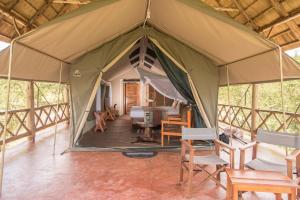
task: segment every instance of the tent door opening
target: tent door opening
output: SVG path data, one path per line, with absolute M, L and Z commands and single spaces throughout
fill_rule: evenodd
M 139 106 L 140 104 L 140 85 L 139 80 L 135 80 L 137 81 L 125 81 L 124 88 L 124 108 L 125 114 L 128 114 L 133 106 Z

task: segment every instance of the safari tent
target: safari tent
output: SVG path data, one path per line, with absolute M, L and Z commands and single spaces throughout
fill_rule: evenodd
M 218 87 L 231 84 L 257 83 L 296 79 L 300 78 L 300 69 L 298 64 L 282 52 L 281 48 L 272 42 L 267 40 L 244 26 L 223 15 L 197 0 L 104 0 L 93 2 L 37 28 L 13 40 L 10 47 L 0 54 L 0 76 L 10 79 L 45 81 L 64 83 L 70 84 L 71 92 L 73 135 L 72 133 L 72 147 L 88 126 L 87 120 L 99 87 L 101 81 L 122 73 L 118 68 L 141 68 L 145 66 L 144 58 L 139 59 L 138 66 L 132 65 L 128 56 L 135 50 L 138 45 L 145 51 L 148 47 L 154 51 L 157 57 L 153 64 L 153 68 L 162 69 L 180 94 L 193 106 L 193 113 L 199 115 L 200 127 L 216 127 L 216 122 Z M 187 100 L 187 94 L 183 94 L 186 90 L 190 91 Z M 143 45 L 140 41 L 146 41 Z

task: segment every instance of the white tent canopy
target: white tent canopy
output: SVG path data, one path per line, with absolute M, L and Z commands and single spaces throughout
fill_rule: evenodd
M 198 107 L 207 126 L 215 126 L 217 106 L 217 93 L 219 85 L 279 81 L 281 76 L 279 48 L 273 43 L 262 38 L 256 33 L 229 18 L 210 8 L 198 0 L 104 0 L 93 2 L 38 28 L 31 32 L 25 34 L 13 41 L 11 58 L 8 48 L 0 54 L 0 76 L 6 77 L 9 70 L 9 57 L 11 61 L 11 77 L 18 79 L 49 81 L 59 81 L 61 73 L 61 82 L 67 82 L 71 83 L 75 123 L 75 130 L 80 130 L 86 115 L 90 108 L 90 103 L 94 96 L 95 85 L 101 80 L 102 74 L 108 70 L 142 38 L 147 37 L 182 70 L 187 74 Z M 300 78 L 300 70 L 298 64 L 283 53 L 282 71 L 285 80 Z

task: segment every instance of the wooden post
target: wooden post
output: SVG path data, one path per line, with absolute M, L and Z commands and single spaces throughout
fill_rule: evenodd
M 254 141 L 256 137 L 257 119 L 256 121 L 257 115 L 256 111 L 257 107 L 257 93 L 258 85 L 256 84 L 252 84 L 252 98 L 251 115 L 251 141 Z
M 67 120 L 68 127 L 70 124 L 70 108 L 69 93 L 69 87 L 68 85 L 64 85 L 66 86 L 63 91 L 63 99 L 65 103 L 66 101 L 67 105 L 66 111 L 66 115 L 68 118 L 68 122 Z
M 28 127 L 30 131 L 30 135 L 29 140 L 33 142 L 35 141 L 35 136 L 36 132 L 35 121 L 34 116 L 35 118 L 35 112 L 34 107 L 35 109 L 34 100 L 34 83 L 35 82 L 31 81 L 29 83 L 28 81 L 27 92 L 27 107 L 30 108 L 29 114 L 28 114 L 27 127 Z
M 257 115 L 256 111 L 257 107 L 257 99 L 258 85 L 256 84 L 252 84 L 252 98 L 251 115 L 251 141 L 256 141 L 257 125 Z M 256 144 L 253 148 L 252 159 L 255 159 L 257 154 L 257 146 Z

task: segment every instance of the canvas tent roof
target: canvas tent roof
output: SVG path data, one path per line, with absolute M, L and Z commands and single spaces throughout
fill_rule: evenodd
M 77 110 L 74 114 L 76 125 L 83 117 L 87 104 L 86 96 L 88 97 L 104 72 L 110 68 L 140 39 L 146 36 L 157 46 L 179 67 L 188 75 L 198 106 L 202 112 L 207 114 L 205 122 L 214 125 L 216 120 L 217 95 L 218 85 L 245 83 L 267 82 L 280 80 L 279 53 L 278 47 L 274 44 L 261 38 L 258 34 L 241 25 L 229 18 L 219 13 L 197 0 L 104 0 L 93 2 L 75 11 L 54 20 L 16 39 L 13 46 L 12 67 L 12 78 L 52 81 L 60 81 L 60 73 L 62 82 L 71 82 L 72 86 L 73 100 Z M 283 59 L 283 74 L 285 79 L 291 79 L 300 78 L 300 70 L 298 64 L 284 54 Z M 8 71 L 9 56 L 8 49 L 0 53 L 0 76 L 6 76 Z M 80 78 L 73 76 L 75 72 L 80 72 Z
M 106 42 L 123 34 L 142 24 L 146 18 L 148 0 L 105 0 L 103 1 L 96 1 L 81 8 L 54 20 L 22 36 L 16 40 L 15 55 L 18 59 L 15 60 L 14 65 L 13 77 L 31 79 L 53 81 L 58 81 L 57 75 L 50 73 L 43 76 L 38 69 L 54 70 L 59 71 L 60 65 L 59 61 L 63 61 L 66 63 L 74 63 L 77 58 Z M 227 64 L 234 70 L 230 70 L 231 83 L 240 83 L 260 81 L 271 81 L 279 78 L 276 72 L 265 74 L 262 78 L 253 73 L 247 73 L 247 80 L 238 77 L 249 69 L 254 72 L 263 67 L 267 70 L 271 68 L 275 69 L 274 65 L 277 61 L 277 47 L 273 44 L 264 40 L 257 34 L 253 32 L 224 15 L 217 12 L 199 1 L 195 0 L 188 1 L 186 0 L 151 0 L 149 4 L 149 12 L 150 17 L 147 21 L 148 24 L 186 44 L 202 54 L 207 56 L 220 66 Z M 295 68 L 295 64 L 284 55 L 284 74 L 285 78 L 299 78 L 299 70 Z M 0 74 L 4 77 L 7 73 L 7 66 L 8 60 L 7 52 L 3 52 L 1 58 L 1 65 Z M 221 84 L 225 84 L 224 77 L 224 66 L 220 68 Z M 63 80 L 67 82 L 67 69 L 63 74 Z M 28 74 L 22 70 L 24 63 L 28 63 L 26 67 Z M 44 53 L 49 56 L 40 55 Z

